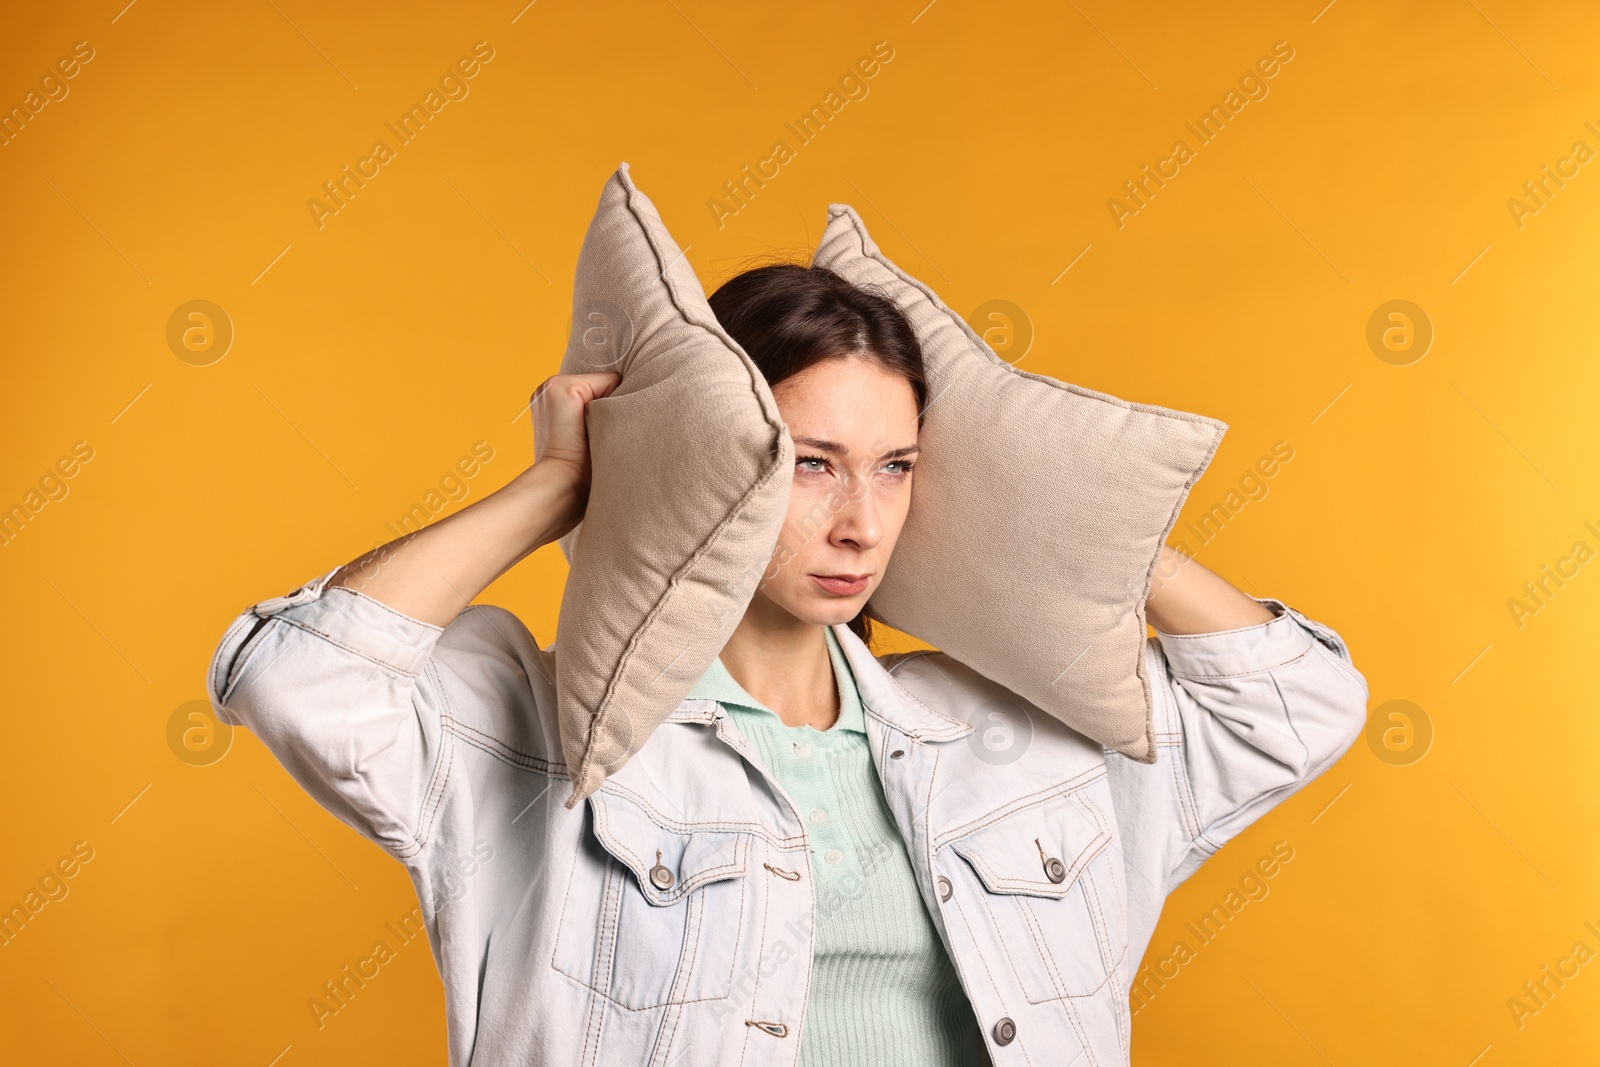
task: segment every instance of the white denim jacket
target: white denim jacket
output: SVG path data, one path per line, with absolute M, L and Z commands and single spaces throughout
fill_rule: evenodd
M 451 1066 L 794 1065 L 805 1019 L 816 907 L 805 822 L 715 701 L 687 699 L 600 791 L 572 810 L 555 718 L 554 659 L 508 611 L 473 606 L 442 630 L 344 588 L 325 588 L 334 571 L 291 593 L 252 606 L 227 629 L 210 666 L 208 691 L 223 720 L 248 727 L 317 801 L 407 866 L 445 989 Z M 926 904 L 956 966 L 995 1065 L 1127 1065 L 1130 1057 L 1130 986 L 1167 894 L 1234 835 L 1328 767 L 1361 732 L 1368 689 L 1337 633 L 1273 599 L 1257 599 L 1278 615 L 1268 622 L 1214 634 L 1150 638 L 1144 648 L 1160 759 L 1146 766 L 1101 748 L 943 653 L 873 656 L 847 626 L 834 627 L 862 693 L 872 753 Z

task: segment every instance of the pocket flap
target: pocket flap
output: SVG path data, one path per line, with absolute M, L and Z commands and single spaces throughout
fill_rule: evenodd
M 677 823 L 623 795 L 604 789 L 587 797 L 592 816 L 595 836 L 604 849 L 633 873 L 643 897 L 655 906 L 673 905 L 689 893 L 706 884 L 745 875 L 751 841 L 749 833 Z
M 1067 895 L 1089 863 L 1112 841 L 1104 815 L 1093 802 L 1067 793 L 1011 813 L 952 843 L 950 847 L 970 864 L 990 892 L 1057 898 Z

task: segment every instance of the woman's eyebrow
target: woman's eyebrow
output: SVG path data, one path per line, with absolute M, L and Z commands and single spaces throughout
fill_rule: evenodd
M 802 436 L 796 436 L 791 439 L 797 444 L 803 444 L 821 451 L 831 452 L 841 457 L 848 457 L 850 453 L 848 447 L 840 443 L 827 440 Z M 919 445 L 913 444 L 882 452 L 878 459 L 894 458 L 919 452 Z

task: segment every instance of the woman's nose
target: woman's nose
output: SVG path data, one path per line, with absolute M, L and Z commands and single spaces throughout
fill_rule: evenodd
M 883 534 L 875 496 L 865 479 L 858 477 L 848 486 L 843 507 L 836 514 L 831 532 L 831 539 L 836 543 L 848 543 L 862 549 L 872 549 L 881 539 Z

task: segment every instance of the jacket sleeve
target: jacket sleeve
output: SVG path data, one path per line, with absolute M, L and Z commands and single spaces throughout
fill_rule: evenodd
M 1143 916 L 1151 932 L 1165 896 L 1235 835 L 1332 765 L 1360 735 L 1365 723 L 1368 686 L 1338 634 L 1274 598 L 1254 598 L 1276 614 L 1273 620 L 1243 628 L 1198 635 L 1159 634 L 1145 643 L 1144 656 L 1152 693 L 1152 718 L 1159 752 L 1156 763 L 1145 765 L 1112 752 L 1106 757 L 1129 871 L 1130 906 L 1148 888 Z
M 398 858 L 405 859 L 419 851 L 420 814 L 432 780 L 441 743 L 439 715 L 417 685 L 444 630 L 396 612 L 368 596 L 340 587 L 326 587 L 337 568 L 290 594 L 257 603 L 237 617 L 216 648 L 208 673 L 208 693 L 220 719 L 253 732 L 301 786 L 329 811 Z

